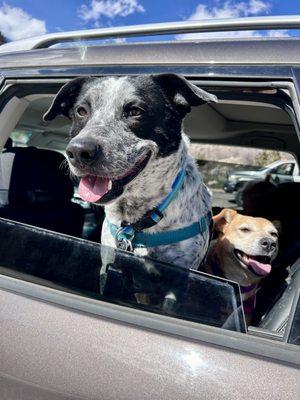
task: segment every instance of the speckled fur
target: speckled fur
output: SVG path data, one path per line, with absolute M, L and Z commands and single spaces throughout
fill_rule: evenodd
M 122 220 L 130 222 L 136 222 L 150 209 L 154 207 L 169 193 L 172 184 L 181 166 L 186 165 L 186 176 L 184 184 L 177 196 L 165 212 L 164 217 L 156 226 L 143 231 L 151 233 L 181 228 L 199 220 L 201 216 L 207 214 L 211 208 L 211 201 L 209 193 L 203 182 L 194 159 L 187 153 L 187 139 L 184 135 L 178 152 L 165 158 L 151 161 L 140 175 L 129 185 L 120 198 L 105 207 L 106 215 L 111 222 L 119 226 Z M 135 249 L 135 254 L 146 255 L 159 260 L 169 262 L 187 268 L 197 268 L 204 257 L 208 248 L 209 234 L 204 236 L 199 235 L 187 240 L 171 245 L 145 249 Z M 102 242 L 114 247 L 114 241 L 105 223 L 102 229 Z
M 203 182 L 194 159 L 188 153 L 189 140 L 181 131 L 183 118 L 193 105 L 199 105 L 209 101 L 216 101 L 215 97 L 187 83 L 184 79 L 169 73 L 165 78 L 159 75 L 134 77 L 80 78 L 72 89 L 72 82 L 66 85 L 57 96 L 48 112 L 50 120 L 60 113 L 67 115 L 72 119 L 71 136 L 76 140 L 95 139 L 102 150 L 103 157 L 92 165 L 70 165 L 71 172 L 79 178 L 88 174 L 111 178 L 121 176 L 133 166 L 141 156 L 150 151 L 151 157 L 144 170 L 132 181 L 124 187 L 117 198 L 104 204 L 106 216 L 113 223 L 118 226 L 124 221 L 131 223 L 138 221 L 145 213 L 153 208 L 170 192 L 172 183 L 181 168 L 185 166 L 186 174 L 183 186 L 174 200 L 165 212 L 165 216 L 158 224 L 143 232 L 152 232 L 165 231 L 185 227 L 197 221 L 211 209 L 211 202 L 209 193 Z M 198 268 L 199 264 L 206 254 L 209 238 L 208 233 L 171 245 L 142 249 L 134 249 L 135 254 L 146 255 L 159 260 L 172 263 L 185 268 Z M 125 119 L 122 115 L 124 104 L 132 102 L 140 104 L 146 109 L 145 116 L 139 121 L 132 119 Z M 114 247 L 115 243 L 105 222 L 102 231 L 102 243 Z M 77 118 L 75 110 L 80 104 L 90 109 L 89 118 Z M 78 92 L 74 97 L 75 85 L 79 87 Z M 71 89 L 73 98 L 69 95 Z

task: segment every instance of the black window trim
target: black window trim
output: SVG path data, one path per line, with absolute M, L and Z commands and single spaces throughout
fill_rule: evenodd
M 298 302 L 300 301 L 300 274 L 297 275 L 299 283 L 298 281 L 299 287 L 298 285 L 298 290 L 294 297 L 291 309 L 290 314 L 284 334 L 283 339 L 284 342 L 289 343 L 289 340 L 293 323 L 295 318 L 296 318 L 296 314 Z M 293 266 L 291 269 L 299 270 L 300 266 L 300 260 L 298 260 Z

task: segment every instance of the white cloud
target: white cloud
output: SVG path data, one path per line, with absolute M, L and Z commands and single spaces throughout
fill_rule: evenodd
M 257 15 L 264 12 L 268 12 L 271 8 L 270 3 L 259 0 L 248 0 L 244 1 L 236 2 L 232 0 L 227 0 L 221 3 L 215 0 L 215 6 L 211 7 L 203 4 L 199 4 L 196 8 L 195 12 L 187 19 L 192 20 L 215 18 L 230 18 L 245 17 L 253 15 Z
M 126 43 L 126 38 L 115 38 L 113 39 L 112 39 L 114 43 L 120 44 L 125 43 Z
M 262 14 L 269 12 L 271 8 L 271 4 L 262 0 L 251 0 L 241 1 L 227 0 L 224 2 L 219 0 L 215 0 L 213 6 L 209 6 L 200 3 L 195 10 L 186 20 L 218 19 L 247 17 Z M 218 32 L 177 35 L 176 38 L 180 40 L 212 38 L 212 39 L 229 37 L 233 38 L 250 37 L 260 37 L 264 36 L 275 37 L 289 36 L 288 31 L 286 30 L 274 30 L 268 31 L 264 34 L 260 32 L 251 30 L 253 31 Z
M 245 10 L 245 15 L 247 15 L 246 13 L 248 13 L 248 15 L 256 15 L 261 13 L 264 12 L 269 11 L 271 7 L 270 3 L 262 1 L 263 0 L 251 0 L 248 5 L 246 4 Z
M 4 2 L 0 8 L 0 30 L 4 36 L 10 40 L 16 40 L 44 34 L 47 32 L 46 27 L 45 21 L 34 18 L 29 14 L 22 9 L 18 7 L 12 7 Z
M 118 16 L 125 17 L 131 14 L 136 13 L 141 13 L 145 11 L 144 7 L 140 4 L 138 0 L 91 0 L 90 4 L 89 6 L 85 4 L 81 5 L 78 10 L 79 17 L 86 22 L 92 21 L 96 21 L 98 26 L 102 24 L 98 21 L 103 17 L 106 17 L 110 19 L 113 19 Z

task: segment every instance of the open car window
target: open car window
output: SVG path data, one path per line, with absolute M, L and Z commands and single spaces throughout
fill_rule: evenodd
M 10 186 L 16 182 L 14 194 L 7 183 L 1 190 L 2 217 L 50 230 L 33 228 L 28 231 L 26 226 L 15 223 L 13 236 L 20 241 L 18 245 L 11 239 L 12 252 L 3 242 L 0 261 L 2 273 L 15 276 L 40 284 L 59 285 L 64 290 L 105 301 L 213 326 L 244 332 L 245 328 L 238 285 L 194 271 L 188 271 L 99 246 L 101 228 L 104 217 L 103 209 L 93 207 L 79 198 L 76 183 L 72 181 L 72 190 L 66 190 L 65 178 L 69 176 L 66 162 L 53 153 L 64 154 L 68 140 L 70 121 L 61 116 L 50 123 L 42 122 L 42 116 L 49 106 L 60 85 L 53 81 L 48 87 L 40 85 L 37 94 L 33 94 L 33 86 L 23 83 L 19 114 L 14 111 L 10 118 L 17 118 L 9 133 L 14 145 L 1 156 L 27 154 L 31 161 L 30 153 L 37 149 L 40 154 L 41 165 L 31 169 L 25 178 L 21 164 L 21 174 L 14 172 L 18 179 L 11 179 Z M 263 94 L 264 89 L 233 88 L 228 82 L 221 87 L 207 86 L 207 90 L 218 93 L 219 100 L 217 104 L 195 107 L 185 120 L 185 131 L 192 141 L 190 150 L 197 161 L 202 176 L 211 193 L 214 214 L 227 207 L 246 213 L 243 195 L 244 185 L 253 180 L 266 180 L 266 175 L 256 173 L 270 170 L 281 162 L 288 167 L 289 177 L 279 170 L 270 178 L 274 186 L 290 180 L 297 181 L 292 174 L 293 167 L 298 172 L 293 155 L 299 154 L 299 143 L 296 133 L 290 99 L 283 90 L 272 90 Z M 274 268 L 274 275 L 258 293 L 256 307 L 257 315 L 253 326 L 259 328 L 263 317 L 271 313 L 275 303 L 282 293 L 290 289 L 286 277 L 286 269 L 299 255 L 297 244 L 299 236 L 295 228 L 289 232 L 296 236 L 282 244 L 279 268 Z M 49 151 L 49 163 L 56 157 L 59 162 L 61 185 L 56 184 L 48 172 L 54 168 L 46 168 L 45 155 Z M 64 207 L 59 214 L 52 205 L 45 214 L 42 207 L 49 199 L 53 199 L 53 190 L 68 207 L 67 213 Z M 25 193 L 27 204 L 34 210 L 21 215 L 21 209 L 14 210 L 14 201 L 24 200 Z M 279 324 L 266 327 L 267 333 L 275 332 L 282 339 L 284 328 L 278 330 Z M 31 186 L 29 177 L 34 178 L 37 170 L 41 178 L 37 188 Z M 68 239 L 59 233 L 70 235 Z M 21 246 L 21 235 L 25 241 Z M 104 259 L 109 261 L 103 266 Z M 48 182 L 51 186 L 43 187 Z M 2 234 L 7 235 L 4 228 Z
M 28 281 L 37 282 L 39 278 L 43 279 L 43 284 L 55 284 L 64 289 L 92 298 L 121 305 L 142 309 L 150 312 L 162 314 L 195 322 L 241 332 L 246 332 L 239 289 L 236 283 L 217 278 L 192 270 L 187 270 L 145 258 L 138 257 L 126 252 L 93 243 L 14 222 L 0 219 L 0 235 L 7 239 L 0 242 L 0 264 L 2 268 L 1 272 L 13 271 L 15 277 L 17 272 L 22 273 L 22 280 L 25 274 Z

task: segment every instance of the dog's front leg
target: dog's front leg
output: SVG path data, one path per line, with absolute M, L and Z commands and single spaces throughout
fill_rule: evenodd
M 101 244 L 102 244 L 100 252 L 101 254 L 100 283 L 100 293 L 102 294 L 104 293 L 107 277 L 107 270 L 109 266 L 109 265 L 113 265 L 115 261 L 115 254 L 111 247 L 115 248 L 115 244 L 113 239 L 108 229 L 107 225 L 104 220 L 104 222 L 102 227 L 101 238 Z

